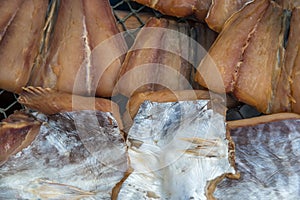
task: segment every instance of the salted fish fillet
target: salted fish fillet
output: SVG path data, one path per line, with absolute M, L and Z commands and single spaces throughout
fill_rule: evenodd
M 22 87 L 26 85 L 30 77 L 31 71 L 35 61 L 35 59 L 39 52 L 39 47 L 43 32 L 43 28 L 45 21 L 48 3 L 48 0 L 6 0 L 2 0 L 0 3 L 0 73 L 0 88 L 12 92 L 19 93 Z
M 147 6 L 153 9 L 157 10 L 166 15 L 174 16 L 177 17 L 187 17 L 193 15 L 199 20 L 204 20 L 205 17 L 211 4 L 211 0 L 133 0 L 139 3 Z
M 237 181 L 223 180 L 218 186 L 215 192 L 215 198 L 227 200 L 246 199 L 279 199 L 299 199 L 300 193 L 300 176 L 299 178 L 300 162 L 300 116 L 292 116 L 293 118 L 280 120 L 270 115 L 268 120 L 262 123 L 262 119 L 256 119 L 256 124 L 243 125 L 239 127 L 235 127 L 230 130 L 230 134 L 235 144 L 236 149 L 235 154 L 236 165 L 237 171 L 241 174 L 241 178 Z
M 43 62 L 36 66 L 32 73 L 33 74 L 28 85 L 53 88 L 65 92 L 88 96 L 95 96 L 108 97 L 112 96 L 115 84 L 124 55 L 127 50 L 126 42 L 121 34 L 120 34 L 108 0 L 61 0 L 60 3 L 56 22 L 53 31 L 53 35 L 46 53 L 43 58 Z
M 226 139 L 226 133 L 224 119 L 222 115 L 215 113 L 207 107 L 209 100 L 197 100 L 195 101 L 187 101 L 160 103 L 145 101 L 141 106 L 128 133 L 127 145 L 129 146 L 128 153 L 133 171 L 122 184 L 117 199 L 207 199 L 208 194 L 206 188 L 210 181 L 227 173 L 236 173 L 229 159 L 229 140 Z
M 129 97 L 135 92 L 156 91 L 166 88 L 174 90 L 181 90 L 189 88 L 191 89 L 190 78 L 192 67 L 188 62 L 189 56 L 188 51 L 190 48 L 189 25 L 186 23 L 179 23 L 173 20 L 164 19 L 150 18 L 146 24 L 138 34 L 133 45 L 128 52 L 122 65 L 117 84 L 118 92 Z
M 254 1 L 252 0 L 212 0 L 212 2 L 206 17 L 205 20 L 209 27 L 217 32 L 221 31 L 227 19 L 228 20 L 231 16 L 231 15 L 238 11 L 244 6 L 248 3 Z
M 109 113 L 90 111 L 81 111 L 79 112 L 67 112 L 49 116 L 38 115 L 37 117 L 44 122 L 40 129 L 40 133 L 36 138 L 29 146 L 7 160 L 0 168 L 0 199 L 88 199 L 111 199 L 112 191 L 115 186 L 123 177 L 128 165 L 126 151 L 126 145 L 117 125 L 116 120 Z
M 258 22 L 263 15 L 270 4 L 269 0 L 264 0 L 260 1 L 254 1 L 246 6 L 227 20 L 221 32 L 198 67 L 198 72 L 195 77 L 195 80 L 201 85 L 208 88 L 213 91 L 221 93 L 228 92 L 232 92 L 234 88 L 234 81 L 236 78 L 238 71 L 238 65 L 243 57 L 244 52 L 249 42 L 248 41 Z M 222 81 L 215 81 L 218 80 L 220 75 Z
M 21 111 L 16 112 L 0 122 L 0 166 L 7 161 L 7 159 L 29 145 L 35 138 L 38 134 L 41 126 L 41 122 L 37 121 L 35 117 L 25 112 Z

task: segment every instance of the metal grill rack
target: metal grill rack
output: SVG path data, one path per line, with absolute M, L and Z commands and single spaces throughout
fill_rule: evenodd
M 147 15 L 149 17 L 151 16 L 160 17 L 163 15 L 158 12 L 137 3 L 130 0 L 111 0 L 111 5 L 113 9 L 114 14 L 117 20 L 118 25 L 121 30 L 126 31 L 125 33 L 126 41 L 129 42 L 129 47 L 133 42 L 136 34 L 141 27 L 143 27 L 147 19 Z M 6 118 L 16 110 L 21 110 L 19 109 L 25 108 L 17 102 L 17 95 L 0 89 L 0 120 Z M 261 114 L 251 107 L 242 103 L 238 108 L 230 109 L 227 113 L 227 119 L 230 120 L 246 118 L 257 116 Z M 128 27 L 128 21 L 132 21 L 134 23 L 134 27 Z M 149 13 L 142 18 L 141 13 Z

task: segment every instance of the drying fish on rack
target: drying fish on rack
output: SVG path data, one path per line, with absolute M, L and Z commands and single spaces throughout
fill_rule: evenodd
M 217 32 L 221 31 L 227 19 L 229 19 L 232 15 L 233 14 L 238 11 L 248 3 L 253 1 L 255 0 L 212 0 L 212 2 L 206 17 L 205 21 L 210 28 Z
M 223 116 L 215 112 L 208 105 L 210 100 L 190 100 L 192 101 L 169 102 L 160 103 L 148 101 L 142 103 L 138 112 L 134 119 L 134 122 L 128 133 L 127 142 L 129 147 L 128 152 L 131 163 L 132 171 L 126 179 L 119 186 L 117 199 L 205 199 L 211 196 L 215 186 L 216 180 L 229 174 L 235 175 L 234 164 L 233 145 L 227 135 Z
M 188 62 L 190 58 L 190 39 L 189 35 L 190 29 L 187 23 L 178 23 L 172 20 L 151 18 L 138 34 L 133 45 L 127 54 L 124 62 L 122 66 L 117 85 L 118 91 L 125 96 L 131 96 L 134 92 L 155 91 L 166 88 L 174 90 L 181 90 L 191 88 L 190 81 L 190 76 L 192 68 L 191 64 Z
M 29 79 L 35 59 L 39 52 L 40 41 L 43 35 L 43 28 L 45 21 L 48 2 L 47 0 L 4 0 L 0 2 L 0 88 L 8 91 L 17 93 L 20 92 L 22 87 L 26 85 Z
M 132 0 L 159 11 L 163 14 L 178 17 L 187 17 L 193 15 L 198 19 L 203 21 L 207 13 L 211 3 L 211 0 Z
M 121 130 L 123 127 L 122 120 L 120 116 L 119 109 L 117 104 L 107 99 L 102 98 L 86 97 L 81 96 L 67 93 L 48 88 L 34 87 L 27 87 L 22 89 L 23 90 L 18 99 L 18 102 L 29 108 L 40 112 L 44 114 L 50 115 L 65 112 L 88 110 L 100 111 L 105 112 L 110 112 L 114 117 L 117 121 L 118 125 Z
M 27 115 L 28 129 L 23 129 L 17 125 L 24 123 L 23 117 L 18 121 L 19 117 L 11 117 L 12 121 L 8 121 L 9 129 L 5 127 L 0 126 L 1 140 L 1 155 L 3 150 L 2 147 L 9 148 L 12 143 L 12 137 L 17 140 L 24 140 L 24 143 L 19 142 L 12 145 L 17 148 L 19 152 L 10 156 L 4 163 L 1 157 L 0 175 L 0 199 L 110 199 L 112 195 L 114 187 L 121 181 L 128 169 L 127 148 L 124 139 L 120 133 L 117 123 L 111 115 L 107 113 L 98 111 L 75 111 L 73 112 L 66 112 L 49 116 L 44 116 L 38 115 L 39 120 L 32 121 L 33 116 Z M 40 131 L 29 128 L 32 123 L 33 128 L 40 125 Z M 25 141 L 30 137 L 30 143 Z M 40 121 L 44 122 L 41 126 Z M 29 133 L 33 131 L 36 134 Z
M 230 136 L 235 144 L 235 153 L 236 169 L 240 174 L 240 178 L 238 181 L 224 180 L 219 184 L 215 192 L 215 198 L 227 200 L 236 199 L 257 199 L 298 199 L 300 194 L 299 191 L 300 150 L 300 116 L 295 114 L 285 113 L 271 115 L 248 119 L 228 122 L 228 127 L 230 131 Z
M 54 28 L 53 36 L 49 45 L 49 49 L 39 65 L 35 67 L 28 85 L 53 88 L 65 92 L 91 96 L 92 95 L 107 97 L 112 96 L 116 79 L 118 75 L 123 58 L 127 50 L 126 42 L 116 26 L 116 21 L 114 17 L 108 0 L 92 0 L 88 1 L 80 0 L 61 0 L 57 17 L 57 21 Z
M 255 1 L 246 5 L 243 9 L 232 16 L 226 23 L 224 28 L 209 51 L 207 56 L 202 60 L 198 69 L 201 74 L 196 74 L 196 81 L 202 85 L 207 86 L 205 82 L 212 83 L 216 74 L 221 75 L 224 84 L 211 84 L 209 88 L 214 91 L 220 92 L 224 91 L 233 93 L 239 100 L 255 107 L 260 111 L 266 113 L 281 112 L 285 111 L 300 112 L 298 105 L 299 98 L 298 85 L 298 72 L 300 68 L 299 59 L 300 59 L 298 46 L 300 45 L 297 35 L 300 29 L 298 27 L 300 18 L 299 9 L 296 8 L 291 11 L 284 9 L 272 1 Z M 251 18 L 246 16 L 251 15 Z

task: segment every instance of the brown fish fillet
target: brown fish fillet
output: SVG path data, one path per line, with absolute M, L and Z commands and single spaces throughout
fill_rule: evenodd
M 289 69 L 292 73 L 290 79 L 290 90 L 291 92 L 289 97 L 291 105 L 291 108 L 293 112 L 300 113 L 300 37 L 299 39 L 300 29 L 299 25 L 300 21 L 300 7 L 293 9 L 290 27 L 290 33 L 287 52 L 287 56 L 289 56 L 287 59 L 286 68 L 290 68 Z
M 284 63 L 281 70 L 280 77 L 278 81 L 278 85 L 276 91 L 274 91 L 275 97 L 272 102 L 271 113 L 284 112 L 291 112 L 292 110 L 291 105 L 293 101 L 295 101 L 291 94 L 292 90 L 291 85 L 293 81 L 292 73 L 295 65 L 295 61 L 299 50 L 300 39 L 297 34 L 300 30 L 299 26 L 300 20 L 300 16 L 299 14 L 300 12 L 295 9 L 290 13 L 291 17 L 289 23 L 289 34 L 286 35 L 286 49 L 284 59 Z
M 227 19 L 233 14 L 238 11 L 246 4 L 253 1 L 254 0 L 212 0 L 212 3 L 205 19 L 205 21 L 211 29 L 212 29 L 217 32 L 221 32 L 222 29 Z
M 165 88 L 168 88 L 174 90 L 179 90 L 191 88 L 189 78 L 191 71 L 191 65 L 187 61 L 189 58 L 188 52 L 189 48 L 189 26 L 185 23 L 177 23 L 177 22 L 165 19 L 161 19 L 151 18 L 144 27 L 138 34 L 135 42 L 127 54 L 121 70 L 117 87 L 120 93 L 126 96 L 131 96 L 134 92 L 155 91 Z
M 5 33 L 7 29 L 14 19 L 18 11 L 24 0 L 15 0 L 7 1 L 4 0 L 0 1 L 0 41 L 1 41 L 3 36 Z
M 238 65 L 241 60 L 249 39 L 256 25 L 259 21 L 269 4 L 269 0 L 263 0 L 261 1 L 256 1 L 243 8 L 243 9 L 236 13 L 228 20 L 223 29 L 205 57 L 201 62 L 198 68 L 198 72 L 200 72 L 196 74 L 195 80 L 201 85 L 209 88 L 210 90 L 221 93 L 225 91 L 229 92 L 233 90 L 234 82 L 234 77 L 238 70 Z M 203 76 L 205 79 L 204 81 Z
M 271 3 L 264 15 L 258 24 L 252 36 L 249 41 L 249 44 L 244 53 L 243 57 L 243 61 L 240 66 L 234 91 L 235 96 L 240 100 L 256 107 L 260 112 L 269 113 L 273 96 L 273 91 L 276 90 L 278 79 L 283 63 L 283 41 L 284 33 L 283 26 L 284 13 L 282 8 L 273 3 Z
M 11 115 L 7 118 L 0 122 L 0 166 L 10 157 L 8 156 L 15 154 L 21 150 L 29 145 L 34 140 L 40 129 L 41 123 L 36 120 L 33 116 L 24 112 L 19 111 Z
M 119 111 L 119 108 L 117 104 L 107 99 L 102 98 L 86 97 L 76 95 L 58 91 L 48 88 L 32 87 L 28 87 L 23 89 L 23 91 L 18 99 L 19 103 L 20 103 L 30 108 L 38 111 L 44 114 L 56 114 L 62 112 L 70 111 L 91 110 L 106 112 L 111 112 L 116 119 L 121 130 L 123 126 Z
M 139 3 L 159 11 L 163 14 L 178 17 L 186 17 L 195 14 L 195 15 L 199 20 L 203 20 L 205 17 L 211 3 L 211 0 L 133 0 Z
M 38 53 L 41 36 L 42 36 L 48 2 L 47 0 L 35 0 L 17 1 L 1 1 L 1 8 L 0 15 L 1 19 L 0 30 L 1 39 L 0 46 L 0 88 L 13 92 L 19 93 L 24 85 L 25 86 L 28 81 L 35 58 Z
M 123 59 L 122 56 L 126 51 L 126 45 L 124 39 L 119 33 L 109 2 L 106 0 L 92 0 L 88 1 L 80 0 L 61 0 L 57 20 L 54 30 L 53 36 L 45 63 L 36 68 L 31 79 L 30 85 L 54 88 L 60 91 L 84 95 L 89 95 L 103 96 L 107 97 L 112 95 L 116 79 Z

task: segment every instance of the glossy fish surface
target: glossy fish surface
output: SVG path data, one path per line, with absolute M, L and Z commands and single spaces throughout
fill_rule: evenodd
M 15 155 L 10 157 L 5 164 L 0 167 L 0 199 L 110 199 L 115 185 L 122 179 L 127 168 L 127 159 L 125 142 L 120 132 L 116 122 L 109 113 L 90 111 L 81 111 L 79 112 L 69 112 L 48 116 L 38 117 L 44 121 L 39 134 L 33 142 L 26 148 Z

